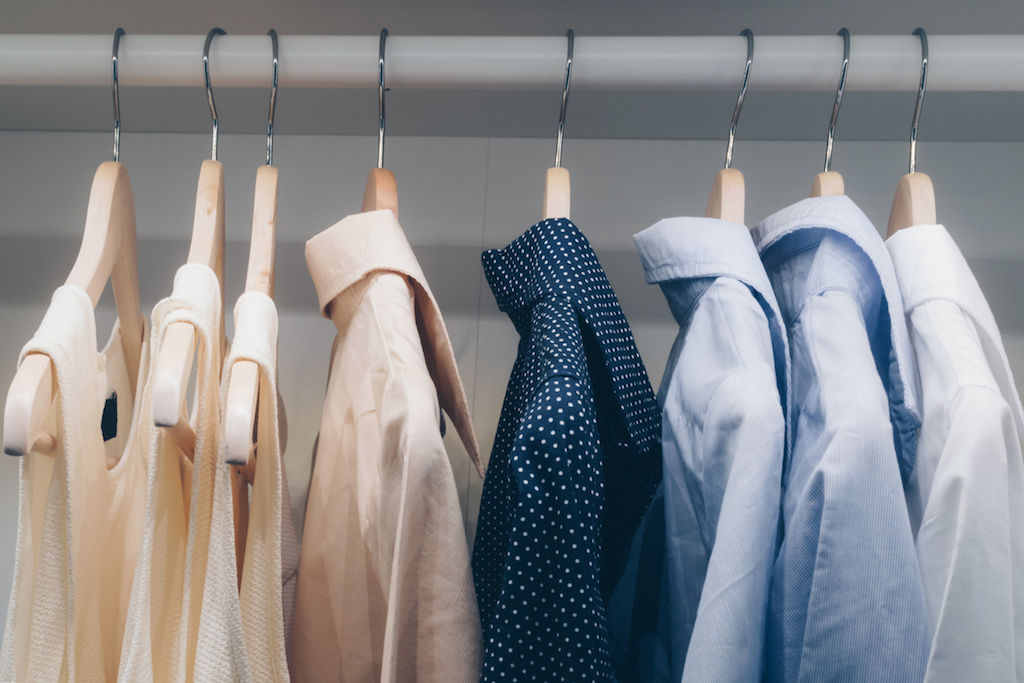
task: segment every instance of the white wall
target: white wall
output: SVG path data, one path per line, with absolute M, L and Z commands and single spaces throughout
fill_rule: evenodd
M 505 245 L 538 218 L 544 171 L 553 158 L 553 139 L 388 138 L 387 163 L 399 176 L 401 220 L 445 313 L 483 448 L 489 452 L 517 342 L 514 328 L 497 309 L 479 268 L 480 250 Z M 365 176 L 375 158 L 375 137 L 284 136 L 276 140 L 275 157 L 280 169 L 279 253 L 276 297 L 281 311 L 280 384 L 289 419 L 287 466 L 297 520 L 301 517 L 312 446 L 319 423 L 333 325 L 318 315 L 316 299 L 301 253 L 304 241 L 359 207 Z M 659 381 L 675 329 L 658 289 L 645 285 L 630 236 L 663 216 L 703 212 L 711 178 L 721 162 L 724 145 L 718 142 L 595 140 L 568 139 L 565 144 L 565 164 L 573 172 L 573 216 L 595 246 L 631 322 L 653 382 Z M 36 328 L 52 291 L 64 278 L 77 248 L 92 172 L 109 154 L 108 134 L 3 132 L 0 139 L 6 163 L 0 166 L 0 376 L 4 392 L 14 372 L 18 351 Z M 933 175 L 940 213 L 970 260 L 994 308 L 1018 375 L 1024 375 L 1024 311 L 1016 300 L 1024 282 L 1024 241 L 1017 218 L 1024 212 L 1023 174 L 1017 167 L 1024 143 L 922 143 L 918 168 Z M 198 169 L 210 142 L 205 135 L 125 134 L 121 156 L 131 173 L 136 197 L 144 309 L 169 293 L 173 273 L 186 255 Z M 750 142 L 738 141 L 735 164 L 747 175 L 748 219 L 755 220 L 805 195 L 821 161 L 824 144 L 804 142 Z M 255 171 L 264 151 L 260 136 L 223 136 L 220 145 L 228 183 L 227 311 L 243 285 Z M 848 191 L 879 227 L 885 225 L 895 183 L 906 168 L 905 143 L 838 142 L 833 169 L 845 173 Z M 9 585 L 17 515 L 17 460 L 0 456 L 0 549 L 0 595 Z M 447 440 L 472 531 L 481 486 L 450 431 Z M 99 313 L 101 345 L 113 318 L 107 302 Z

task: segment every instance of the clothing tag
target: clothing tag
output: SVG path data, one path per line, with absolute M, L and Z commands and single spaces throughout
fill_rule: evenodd
M 104 441 L 108 441 L 116 437 L 117 433 L 117 395 L 115 390 L 105 401 L 101 421 L 101 428 Z

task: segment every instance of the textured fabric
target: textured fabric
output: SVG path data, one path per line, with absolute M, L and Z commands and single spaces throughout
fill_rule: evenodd
M 432 294 L 394 213 L 383 210 L 352 215 L 308 241 L 305 256 L 323 308 L 338 328 L 306 510 L 292 646 L 294 679 L 305 681 L 466 682 L 480 678 L 480 628 L 462 516 L 454 476 L 440 434 L 441 408 L 448 414 L 478 469 L 478 449 L 449 337 Z
M 131 578 L 140 541 L 145 487 L 144 451 L 138 446 L 146 427 L 140 429 L 118 326 L 114 328 L 106 348 L 98 355 L 93 305 L 86 291 L 67 284 L 57 289 L 40 327 L 20 355 L 39 353 L 49 356 L 56 370 L 56 398 L 43 428 L 58 437 L 54 453 L 29 453 L 20 459 L 18 538 L 14 562 L 14 576 L 0 661 L 0 679 L 25 681 L 114 680 L 119 660 Z M 117 434 L 104 443 L 100 420 L 107 399 L 116 396 Z M 144 378 L 149 363 L 144 341 L 139 373 Z
M 761 675 L 769 584 L 777 547 L 783 464 L 786 450 L 786 412 L 788 361 L 785 326 L 753 241 L 746 226 L 710 218 L 674 218 L 662 220 L 634 237 L 649 284 L 660 284 L 680 331 L 670 353 L 659 396 L 662 412 L 663 505 L 652 506 L 638 535 L 644 538 L 633 550 L 642 554 L 630 567 L 609 607 L 619 676 L 621 681 L 756 681 Z M 665 661 L 667 666 L 651 671 L 651 664 Z M 668 616 L 659 626 L 659 610 Z
M 191 420 L 196 434 L 194 458 L 191 462 L 179 449 L 174 437 L 163 429 L 152 429 L 149 440 L 148 481 L 142 545 L 133 581 L 119 680 L 136 681 L 247 680 L 248 674 L 238 598 L 230 469 L 219 457 L 221 430 L 218 386 L 223 355 L 222 342 L 221 287 L 215 272 L 199 264 L 185 264 L 176 272 L 173 294 L 154 307 L 150 355 L 157 358 L 169 325 L 179 320 L 196 327 L 196 400 Z M 151 382 L 147 380 L 142 397 L 144 414 L 148 415 L 151 405 Z
M 259 292 L 249 292 L 240 296 L 234 310 L 234 337 L 222 381 L 222 400 L 226 400 L 234 362 L 243 359 L 257 363 L 260 372 L 256 422 L 256 446 L 252 489 L 249 506 L 243 566 L 240 585 L 240 607 L 250 675 L 254 681 L 289 681 L 286 648 L 285 602 L 294 603 L 294 597 L 285 598 L 285 582 L 294 589 L 292 578 L 297 570 L 297 547 L 286 557 L 282 551 L 290 531 L 291 543 L 295 543 L 279 432 L 277 378 L 278 319 L 276 306 L 271 298 Z M 225 444 L 221 443 L 221 461 L 226 457 Z
M 590 244 L 569 219 L 550 219 L 536 224 L 504 249 L 484 252 L 483 267 L 500 309 L 509 315 L 521 336 L 518 354 L 509 382 L 483 492 L 472 559 L 484 633 L 484 680 L 609 680 L 612 676 L 604 603 L 624 566 L 633 535 L 660 480 L 659 415 L 657 403 L 624 315 Z
M 926 673 L 927 681 L 1024 681 L 1024 465 L 1021 446 L 1024 416 L 995 319 L 969 267 L 944 226 L 922 225 L 902 229 L 886 241 L 902 291 L 910 334 L 917 356 L 921 385 L 923 419 L 915 469 L 906 492 L 925 589 L 931 650 Z
M 911 681 L 922 679 L 927 653 L 927 620 L 924 595 L 902 486 L 913 469 L 920 420 L 915 367 L 892 265 L 878 232 L 848 196 L 808 198 L 771 216 L 753 230 L 788 330 L 792 365 L 792 406 L 793 450 L 784 475 L 783 513 L 784 538 L 773 572 L 766 639 L 766 679 L 800 681 L 842 680 Z

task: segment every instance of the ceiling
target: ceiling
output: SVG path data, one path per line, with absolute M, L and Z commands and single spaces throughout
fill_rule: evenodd
M 580 35 L 728 35 L 748 26 L 757 34 L 826 34 L 844 25 L 856 33 L 907 33 L 920 24 L 933 33 L 1024 33 L 1024 2 L 931 0 L 841 0 L 755 0 L 704 2 L 660 0 L 517 0 L 435 0 L 429 3 L 412 0 L 248 0 L 149 2 L 118 0 L 84 3 L 61 0 L 5 1 L 4 33 L 109 33 L 120 24 L 130 33 L 202 33 L 216 24 L 233 33 L 261 33 L 273 26 L 281 34 L 373 34 L 386 25 L 392 34 L 483 35 L 560 35 L 569 25 Z M 546 137 L 553 135 L 558 111 L 558 93 L 523 91 L 437 91 L 395 90 L 389 96 L 389 135 Z M 725 136 L 735 93 L 609 92 L 574 91 L 567 124 L 567 137 L 716 139 Z M 98 88 L 0 86 L 0 130 L 107 130 L 111 123 L 109 92 Z M 1021 140 L 1024 135 L 1014 123 L 1024 109 L 1023 93 L 929 93 L 921 124 L 922 140 Z M 374 91 L 281 89 L 276 125 L 278 132 L 296 134 L 374 134 L 376 126 L 376 100 Z M 745 106 L 738 136 L 749 139 L 816 139 L 823 136 L 831 104 L 829 93 L 751 92 Z M 121 88 L 123 131 L 197 132 L 209 129 L 204 96 L 200 89 Z M 846 139 L 897 140 L 905 138 L 914 101 L 911 93 L 851 92 L 844 101 L 838 136 Z M 263 130 L 267 94 L 261 91 L 222 88 L 217 94 L 223 132 L 256 132 Z

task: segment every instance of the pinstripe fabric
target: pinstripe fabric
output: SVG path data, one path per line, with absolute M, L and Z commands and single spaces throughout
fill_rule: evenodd
M 923 590 L 902 486 L 913 469 L 920 420 L 913 359 L 892 264 L 877 231 L 847 196 L 806 199 L 769 217 L 753 230 L 789 332 L 793 401 L 793 451 L 785 473 L 783 503 L 784 537 L 773 573 L 766 638 L 765 679 L 776 681 L 913 681 L 922 679 L 927 653 L 927 618 Z
M 709 218 L 674 218 L 661 221 L 634 237 L 650 284 L 660 284 L 680 329 L 670 355 L 659 396 L 662 409 L 663 468 L 662 503 L 652 505 L 634 547 L 629 568 L 609 607 L 617 672 L 621 681 L 753 681 L 760 677 L 770 575 L 777 548 L 782 469 L 785 454 L 788 359 L 785 331 L 772 289 L 746 226 Z
M 1024 464 L 1021 445 L 1024 416 L 996 322 L 975 278 L 949 233 L 940 225 L 921 225 L 902 229 L 887 241 L 903 296 L 907 321 L 920 369 L 923 417 L 917 462 L 906 492 L 928 606 L 931 646 L 925 680 L 937 683 L 960 681 L 1024 681 Z

